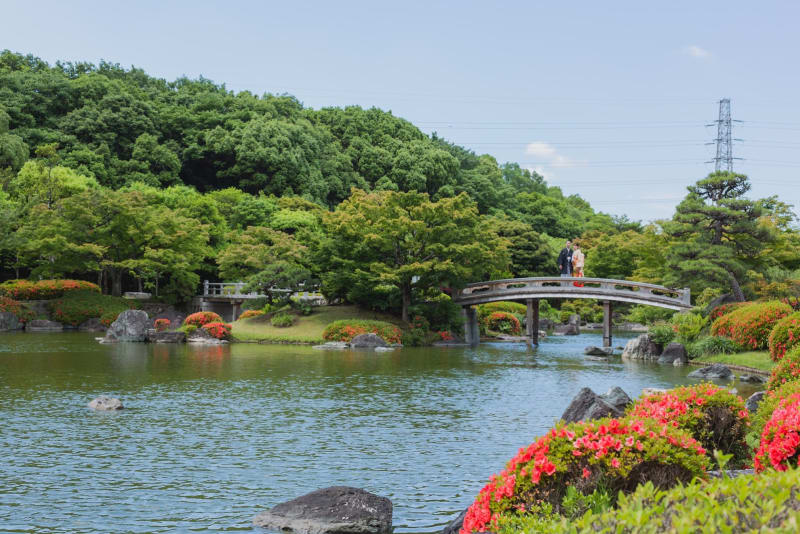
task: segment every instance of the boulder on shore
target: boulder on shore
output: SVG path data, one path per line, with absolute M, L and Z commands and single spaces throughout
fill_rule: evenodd
M 43 319 L 36 319 L 28 322 L 25 326 L 26 332 L 58 332 L 63 331 L 64 327 L 62 323 Z
M 124 407 L 122 403 L 118 398 L 114 398 L 106 396 L 99 396 L 88 403 L 88 407 L 94 410 L 103 411 L 111 411 L 123 409 Z
M 623 389 L 618 386 L 616 386 L 600 396 L 606 403 L 624 412 L 627 407 L 633 402 L 632 400 Z
M 614 349 L 611 347 L 607 347 L 587 346 L 584 350 L 584 354 L 590 356 L 609 356 L 613 354 Z
M 221 340 L 214 337 L 206 330 L 202 328 L 198 328 L 186 335 L 186 340 L 188 343 L 213 345 L 228 344 L 228 340 Z
M 584 387 L 578 393 L 564 412 L 560 418 L 566 422 L 572 422 L 585 421 L 607 417 L 621 417 L 624 412 L 611 404 L 600 395 L 597 394 L 589 388 Z
M 279 504 L 270 510 L 259 513 L 253 520 L 254 526 L 263 527 L 273 530 L 294 532 L 300 534 L 392 534 L 392 502 L 387 498 L 378 496 L 362 489 L 343 486 L 335 486 L 318 490 L 284 503 Z
M 355 348 L 366 348 L 385 347 L 389 345 L 381 337 L 374 333 L 363 333 L 365 334 L 360 334 L 352 338 L 350 342 L 350 347 Z
M 18 319 L 16 315 L 10 312 L 0 312 L 0 332 L 5 331 L 11 331 L 15 330 L 22 329 L 24 325 Z
M 147 330 L 151 328 L 152 324 L 146 312 L 142 310 L 124 310 L 111 325 L 107 331 L 103 342 L 107 343 L 120 342 L 145 342 Z
M 315 345 L 311 348 L 317 349 L 328 350 L 341 350 L 349 348 L 349 343 L 342 341 L 330 341 L 320 345 Z
M 727 379 L 729 380 L 733 378 L 733 373 L 726 365 L 716 363 L 689 373 L 687 376 L 691 378 L 697 378 L 706 380 L 709 379 Z
M 748 412 L 752 413 L 756 412 L 760 403 L 763 399 L 766 393 L 765 391 L 760 391 L 751 395 L 745 402 L 745 406 Z
M 151 343 L 183 343 L 186 339 L 186 334 L 181 331 L 163 331 L 159 332 L 153 329 L 148 329 L 146 337 L 147 341 Z
M 463 524 L 468 508 L 461 512 L 449 523 L 445 527 L 439 534 L 459 534 Z
M 757 375 L 750 375 L 744 374 L 739 376 L 740 382 L 749 383 L 759 384 L 763 384 L 767 382 L 767 380 L 765 377 Z
M 676 361 L 681 363 L 679 365 L 688 363 L 688 357 L 687 352 L 683 344 L 675 342 L 672 342 L 667 345 L 657 361 L 660 364 L 671 364 L 675 365 Z
M 661 352 L 659 346 L 651 340 L 648 334 L 642 334 L 636 338 L 628 341 L 621 355 L 622 359 L 635 360 L 642 360 L 646 361 L 655 360 L 659 357 Z

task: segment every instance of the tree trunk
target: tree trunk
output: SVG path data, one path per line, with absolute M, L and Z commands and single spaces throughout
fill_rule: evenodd
M 122 271 L 119 269 L 111 269 L 112 281 L 112 295 L 120 298 L 122 291 Z
M 738 281 L 735 276 L 732 272 L 728 271 L 729 276 L 730 280 L 732 293 L 734 298 L 739 302 L 743 302 L 745 299 L 743 292 Z
M 409 310 L 411 303 L 411 284 L 403 284 L 401 288 L 402 294 L 402 320 L 407 323 L 409 322 Z

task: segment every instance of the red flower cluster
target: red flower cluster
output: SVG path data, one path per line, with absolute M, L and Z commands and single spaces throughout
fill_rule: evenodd
M 490 330 L 517 335 L 521 334 L 521 325 L 519 319 L 514 315 L 510 313 L 501 311 L 497 311 L 490 314 L 486 319 L 486 327 Z
M 798 458 L 798 446 L 800 446 L 800 394 L 793 394 L 781 400 L 764 427 L 759 447 L 754 460 L 754 465 L 757 472 L 762 472 L 770 467 L 780 471 L 785 471 L 789 467 L 797 466 Z
M 159 318 L 154 321 L 154 327 L 157 332 L 162 332 L 168 330 L 171 324 L 170 320 L 166 318 Z
M 800 378 L 800 346 L 791 350 L 787 353 L 783 357 L 772 370 L 767 385 L 767 390 L 771 391 L 777 389 L 782 385 Z
M 800 313 L 796 312 L 778 321 L 773 328 L 768 339 L 768 345 L 771 357 L 773 361 L 780 361 L 788 350 L 800 342 Z
M 20 322 L 24 323 L 33 319 L 34 319 L 35 315 L 34 311 L 26 307 L 19 302 L 10 298 L 0 296 L 0 312 L 6 312 L 14 314 Z
M 441 339 L 441 340 L 446 341 L 450 341 L 454 340 L 454 338 L 449 331 L 439 331 L 437 333 Z
M 709 315 L 709 320 L 713 322 L 715 320 L 722 316 L 727 314 L 744 305 L 749 303 L 741 302 L 734 302 L 720 305 L 713 308 Z
M 228 324 L 220 322 L 213 322 L 202 325 L 202 329 L 209 333 L 209 334 L 217 339 L 223 340 L 229 338 L 231 334 L 232 326 Z
M 95 284 L 89 282 L 78 280 L 44 280 L 33 282 L 25 280 L 10 280 L 0 284 L 0 296 L 4 296 L 19 300 L 46 300 L 60 297 L 69 292 L 74 291 L 92 291 L 100 294 L 100 287 Z
M 717 336 L 727 337 L 745 347 L 752 349 L 763 349 L 767 347 L 769 335 L 777 322 L 791 313 L 792 309 L 789 305 L 775 301 L 774 302 L 752 303 L 742 306 L 731 312 L 718 318 L 713 323 L 711 329 L 712 335 Z
M 209 323 L 222 323 L 222 319 L 217 313 L 206 311 L 191 314 L 187 316 L 183 323 L 185 325 L 193 325 L 197 327 L 201 327 Z
M 326 341 L 351 341 L 353 337 L 365 333 L 375 333 L 388 343 L 400 343 L 402 338 L 402 331 L 396 326 L 392 324 L 380 321 L 358 320 L 341 320 L 330 323 L 325 329 L 322 336 Z
M 644 463 L 680 466 L 687 476 L 702 476 L 708 465 L 705 449 L 689 435 L 666 424 L 659 424 L 652 420 L 641 420 L 631 417 L 620 419 L 607 419 L 569 424 L 560 424 L 546 435 L 519 452 L 498 475 L 493 475 L 468 510 L 460 533 L 484 532 L 489 528 L 495 528 L 497 519 L 503 514 L 526 513 L 545 501 L 558 507 L 567 486 L 578 483 L 589 491 L 602 481 L 606 489 L 613 491 L 626 487 L 627 478 L 637 466 Z

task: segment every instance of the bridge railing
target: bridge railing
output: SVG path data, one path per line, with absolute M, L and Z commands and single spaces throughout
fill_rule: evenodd
M 497 280 L 470 284 L 455 293 L 454 301 L 471 303 L 483 296 L 494 294 L 516 294 L 520 293 L 562 295 L 567 299 L 572 295 L 590 295 L 595 298 L 628 296 L 637 300 L 668 302 L 683 308 L 691 308 L 689 288 L 671 288 L 647 283 L 615 279 L 560 277 L 538 277 Z M 575 286 L 574 282 L 582 284 L 579 288 Z
M 244 289 L 247 284 L 243 282 L 214 282 L 204 281 L 202 297 L 211 297 L 237 299 L 253 299 L 265 297 L 265 294 L 257 292 L 245 292 Z M 302 297 L 322 297 L 321 294 L 315 291 L 308 291 L 302 290 L 294 293 L 295 296 Z M 271 290 L 280 293 L 290 293 L 291 289 L 284 289 L 276 288 Z

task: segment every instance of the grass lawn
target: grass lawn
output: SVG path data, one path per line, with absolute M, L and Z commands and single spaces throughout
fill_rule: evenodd
M 697 358 L 692 361 L 707 363 L 718 363 L 743 366 L 769 372 L 775 364 L 771 359 L 768 351 L 753 351 L 731 354 L 708 355 Z
M 331 322 L 344 319 L 379 320 L 389 322 L 400 326 L 402 321 L 391 315 L 361 309 L 356 306 L 348 305 L 341 306 L 322 306 L 313 308 L 313 313 L 309 316 L 299 316 L 293 326 L 284 328 L 274 327 L 268 321 L 258 317 L 234 321 L 232 333 L 234 337 L 246 341 L 262 341 L 318 343 L 323 342 L 322 334 L 326 326 Z

